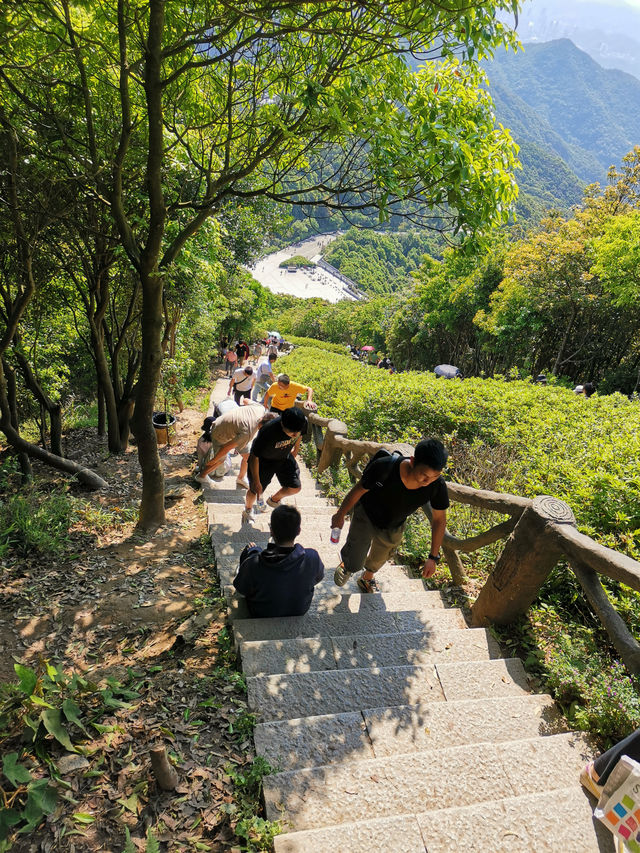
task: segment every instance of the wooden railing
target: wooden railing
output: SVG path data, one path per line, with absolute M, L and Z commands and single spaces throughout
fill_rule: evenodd
M 612 605 L 599 579 L 598 574 L 617 580 L 640 592 L 640 563 L 612 549 L 601 545 L 578 531 L 572 510 L 566 503 L 550 496 L 540 496 L 532 499 L 473 488 L 455 483 L 446 483 L 451 501 L 509 516 L 505 520 L 483 532 L 465 539 L 456 538 L 447 531 L 443 545 L 443 552 L 455 584 L 462 586 L 466 579 L 460 553 L 470 553 L 501 540 L 507 541 L 488 579 L 471 609 L 473 625 L 508 624 L 528 609 L 549 573 L 559 560 L 566 559 L 629 672 L 640 676 L 640 645 L 631 634 L 626 624 Z M 382 447 L 411 456 L 414 448 L 406 444 L 381 443 L 348 439 L 348 426 L 339 420 L 326 418 L 306 412 L 312 427 L 311 434 L 318 451 L 318 472 L 340 463 L 342 458 L 353 480 L 359 479 L 364 462 Z M 424 510 L 428 517 L 431 508 L 427 505 Z

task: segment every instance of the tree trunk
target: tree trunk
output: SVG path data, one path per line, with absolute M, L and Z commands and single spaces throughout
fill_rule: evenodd
M 98 416 L 98 436 L 105 436 L 106 426 L 106 414 L 104 394 L 101 381 L 97 370 L 97 394 Z
M 120 429 L 116 397 L 104 345 L 104 336 L 91 322 L 91 341 L 98 378 L 98 386 L 103 395 L 107 419 L 107 430 L 108 448 L 111 453 L 120 453 L 122 449 L 120 437 Z
M 130 423 L 134 409 L 134 400 L 128 397 L 119 402 L 118 407 L 118 417 L 120 434 L 121 450 L 124 451 L 127 449 L 129 443 L 130 429 Z
M 77 476 L 81 482 L 94 489 L 105 488 L 108 484 L 101 477 L 92 471 L 72 461 L 53 454 L 44 449 L 30 443 L 23 439 L 14 428 L 11 422 L 11 413 L 4 370 L 0 361 L 0 428 L 4 433 L 10 445 L 19 453 L 26 453 L 30 457 L 35 458 L 56 469 Z
M 139 459 L 143 480 L 142 498 L 138 526 L 143 529 L 150 529 L 160 526 L 165 523 L 164 498 L 164 479 L 152 419 L 163 357 L 162 346 L 163 316 L 162 297 L 163 281 L 157 270 L 149 271 L 141 270 L 143 299 L 142 320 L 142 357 L 133 416 L 131 423 L 137 442 Z
M 557 376 L 565 353 L 569 338 L 569 336 L 572 330 L 577 313 L 577 308 L 572 305 L 572 312 L 564 334 L 562 342 L 556 358 L 552 372 L 553 376 Z
M 15 431 L 19 432 L 19 422 L 17 410 L 17 390 L 15 373 L 14 369 L 3 360 L 3 366 L 6 378 L 7 394 L 11 424 Z M 27 481 L 32 478 L 32 467 L 28 455 L 22 451 L 17 454 L 23 482 Z
M 44 390 L 33 372 L 30 364 L 25 355 L 16 349 L 15 354 L 25 381 L 25 384 L 40 404 L 42 424 L 41 433 L 43 446 L 46 450 L 46 440 L 45 430 L 46 420 L 45 411 L 48 415 L 50 423 L 50 440 L 51 452 L 61 457 L 63 456 L 62 447 L 62 409 L 60 403 L 53 402 Z

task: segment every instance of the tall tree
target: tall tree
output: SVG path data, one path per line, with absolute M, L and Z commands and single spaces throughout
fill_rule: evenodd
M 396 200 L 414 202 L 411 215 L 437 228 L 460 229 L 465 235 L 504 218 L 515 193 L 511 170 L 515 158 L 508 134 L 495 126 L 490 99 L 481 87 L 475 61 L 512 37 L 494 13 L 516 8 L 511 0 L 453 0 L 445 6 L 421 0 L 338 2 L 200 0 L 187 6 L 164 0 L 117 0 L 115 7 L 67 0 L 6 0 L 0 12 L 5 47 L 0 55 L 0 82 L 13 110 L 28 111 L 40 118 L 43 157 L 53 151 L 88 199 L 106 199 L 127 256 L 139 278 L 142 295 L 142 353 L 133 424 L 143 476 L 140 526 L 151 527 L 164 521 L 162 472 L 151 420 L 163 357 L 164 275 L 191 238 L 230 198 L 251 199 L 262 197 L 304 205 L 321 202 L 328 208 L 396 210 Z M 418 74 L 411 73 L 401 54 L 412 52 L 429 60 Z

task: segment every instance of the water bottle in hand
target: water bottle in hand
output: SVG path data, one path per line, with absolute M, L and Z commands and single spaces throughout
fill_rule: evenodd
M 331 543 L 336 544 L 339 542 L 342 530 L 340 527 L 333 527 L 331 530 L 330 539 Z

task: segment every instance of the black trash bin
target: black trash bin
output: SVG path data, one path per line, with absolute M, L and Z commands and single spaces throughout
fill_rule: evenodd
M 167 445 L 170 443 L 169 438 L 169 430 L 176 422 L 176 418 L 171 414 L 163 411 L 161 412 L 154 412 L 152 416 L 152 423 L 155 431 L 158 444 L 163 443 Z

